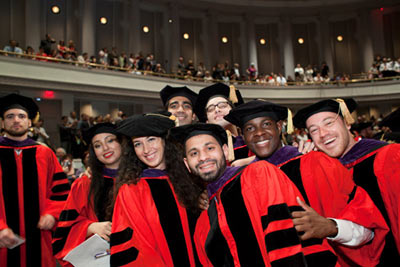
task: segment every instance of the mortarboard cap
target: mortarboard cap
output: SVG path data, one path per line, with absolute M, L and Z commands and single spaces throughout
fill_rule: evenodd
M 227 144 L 227 135 L 225 130 L 220 126 L 216 124 L 198 123 L 187 125 L 173 128 L 170 132 L 170 136 L 180 143 L 185 145 L 186 140 L 194 136 L 203 134 L 207 134 L 212 136 L 218 141 L 220 145 Z
M 164 106 L 166 106 L 169 100 L 174 97 L 178 96 L 182 96 L 188 98 L 194 107 L 198 94 L 194 92 L 187 87 L 186 86 L 180 87 L 172 87 L 168 85 L 167 84 L 160 92 L 160 96 L 162 100 Z
M 224 119 L 237 126 L 242 128 L 246 122 L 255 118 L 262 117 L 269 117 L 276 121 L 285 120 L 288 116 L 288 109 L 285 107 L 265 101 L 261 100 L 253 100 L 232 109 L 229 114 L 224 117 Z
M 220 96 L 225 98 L 229 101 L 235 106 L 237 106 L 244 103 L 244 102 L 239 90 L 236 90 L 233 85 L 229 86 L 222 83 L 216 83 L 212 85 L 202 89 L 199 92 L 195 106 L 194 111 L 198 118 L 200 122 L 205 122 L 207 119 L 207 117 L 205 109 L 208 102 L 211 98 Z
M 379 124 L 380 127 L 385 126 L 389 127 L 393 132 L 400 132 L 400 108 L 399 108 L 388 115 L 384 118 L 382 120 Z
M 299 110 L 293 118 L 294 125 L 298 128 L 306 128 L 306 120 L 311 116 L 318 113 L 323 112 L 332 112 L 340 114 L 345 120 L 349 124 L 355 123 L 350 114 L 356 109 L 357 105 L 356 101 L 351 98 L 346 99 L 333 99 L 323 100 L 311 105 Z
M 87 144 L 90 144 L 92 140 L 93 137 L 98 134 L 105 133 L 110 133 L 116 135 L 117 135 L 117 131 L 116 130 L 117 126 L 111 123 L 99 123 L 95 125 L 84 131 L 83 132 L 83 137 Z
M 145 113 L 147 114 L 135 115 L 130 117 L 124 120 L 117 128 L 117 132 L 130 137 L 134 137 L 153 136 L 161 137 L 166 135 L 169 129 L 175 126 L 175 116 L 167 116 L 163 114 L 157 113 Z
M 28 114 L 29 119 L 34 120 L 38 120 L 39 118 L 39 109 L 37 105 L 33 100 L 32 98 L 27 97 L 17 94 L 13 93 L 0 98 L 0 103 L 1 117 L 3 118 L 4 114 L 7 110 L 15 108 L 17 109 L 21 109 L 27 112 Z

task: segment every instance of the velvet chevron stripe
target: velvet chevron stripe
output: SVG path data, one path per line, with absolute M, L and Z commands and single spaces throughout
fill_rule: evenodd
M 67 238 L 71 229 L 71 227 L 57 227 L 57 229 L 54 235 L 54 238 L 60 238 L 60 239 L 53 242 L 52 245 L 53 251 L 53 255 L 54 255 L 60 252 L 64 247 L 67 240 Z
M 167 180 L 152 179 L 148 179 L 147 182 L 151 191 L 153 199 L 159 215 L 161 225 L 173 260 L 174 266 L 190 266 L 190 260 L 187 251 L 188 251 L 183 229 L 180 215 L 178 209 L 177 203 Z
M 20 234 L 20 223 L 19 210 L 18 191 L 18 187 L 17 170 L 14 153 L 14 149 L 4 148 L 0 148 L 0 162 L 2 170 L 2 192 L 4 201 L 6 220 L 7 218 L 7 224 L 16 234 Z M 21 245 L 11 250 L 7 250 L 7 263 L 8 267 L 12 267 L 16 265 L 20 267 L 20 255 Z
M 289 177 L 289 178 L 295 185 L 300 192 L 304 199 L 306 204 L 310 205 L 305 189 L 303 183 L 300 168 L 301 158 L 297 158 L 297 159 L 290 161 L 279 168 Z
M 135 261 L 139 253 L 139 251 L 134 247 L 132 247 L 128 249 L 111 255 L 110 259 L 110 263 L 111 267 L 113 267 L 122 266 L 134 261 Z
M 78 211 L 74 209 L 70 209 L 66 210 L 63 210 L 60 215 L 59 220 L 62 221 L 73 221 L 77 219 L 79 215 Z
M 110 246 L 116 246 L 124 243 L 128 241 L 132 238 L 133 234 L 133 229 L 129 227 L 128 226 L 125 230 L 118 232 L 112 233 L 111 235 L 110 242 Z

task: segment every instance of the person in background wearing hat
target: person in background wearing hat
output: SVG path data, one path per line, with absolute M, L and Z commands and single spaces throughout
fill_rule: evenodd
M 217 83 L 200 90 L 199 93 L 194 110 L 200 122 L 204 122 L 219 125 L 227 131 L 228 135 L 228 146 L 230 150 L 229 156 L 227 159 L 231 162 L 237 161 L 234 165 L 235 166 L 244 165 L 252 161 L 255 158 L 246 159 L 251 156 L 247 147 L 244 143 L 242 136 L 240 136 L 236 126 L 233 125 L 224 119 L 224 116 L 228 114 L 233 107 L 244 103 L 243 99 L 239 91 L 235 89 L 235 87 L 231 85 L 230 87 L 222 83 Z M 245 159 L 245 161 L 239 161 L 241 159 Z
M 244 167 L 226 167 L 226 157 L 228 156 L 227 135 L 224 129 L 219 125 L 199 123 L 171 129 L 170 135 L 184 145 L 185 155 L 184 162 L 191 173 L 201 178 L 207 185 L 210 202 L 208 210 L 202 212 L 197 222 L 195 234 L 195 241 L 200 260 L 203 266 L 296 266 L 308 266 L 312 261 L 317 266 L 335 266 L 337 259 L 335 253 L 325 240 L 314 246 L 312 251 L 303 246 L 294 226 L 290 210 L 300 210 L 296 199 L 302 199 L 301 194 L 290 180 L 275 166 L 265 161 L 259 161 Z
M 148 113 L 131 117 L 127 119 L 119 126 L 118 131 L 132 139 L 134 149 L 126 152 L 122 162 L 116 187 L 117 195 L 114 208 L 111 241 L 111 266 L 195 266 L 197 262 L 192 241 L 192 235 L 197 217 L 187 211 L 183 204 L 188 203 L 184 198 L 189 198 L 191 202 L 198 198 L 201 190 L 197 188 L 197 193 L 192 196 L 180 194 L 185 188 L 193 186 L 192 182 L 182 160 L 182 155 L 174 144 L 166 139 L 168 130 L 175 126 L 175 122 L 165 115 Z
M 305 210 L 293 212 L 294 223 L 298 232 L 303 232 L 301 239 L 306 240 L 320 241 L 322 237 L 334 241 L 333 246 L 337 253 L 342 266 L 351 265 L 374 266 L 379 263 L 380 253 L 383 249 L 385 236 L 388 231 L 387 225 L 377 208 L 364 190 L 355 186 L 350 172 L 337 160 L 333 159 L 321 152 L 313 151 L 304 155 L 300 154 L 296 148 L 291 146 L 284 146 L 281 140 L 282 126 L 283 120 L 288 119 L 288 128 L 292 128 L 291 112 L 288 108 L 265 101 L 259 100 L 253 100 L 231 110 L 224 119 L 241 128 L 245 142 L 251 151 L 257 156 L 255 161 L 264 160 L 277 166 L 288 176 L 297 187 L 306 201 L 298 204 Z
M 62 266 L 73 266 L 63 259 L 69 252 L 95 233 L 104 239 L 108 241 L 111 233 L 111 214 L 106 209 L 111 205 L 114 185 L 123 152 L 122 147 L 129 146 L 130 143 L 123 139 L 116 131 L 116 126 L 110 123 L 99 123 L 87 130 L 84 134 L 86 141 L 89 145 L 89 164 L 91 171 L 91 177 L 85 175 L 73 182 L 71 190 L 63 210 L 60 215 L 60 219 L 53 238 L 53 253 Z
M 351 131 L 355 136 L 355 140 L 358 141 L 362 139 L 363 138 L 373 138 L 372 124 L 374 123 L 370 122 L 359 122 L 361 123 L 353 124 L 351 127 Z
M 301 128 L 307 127 L 313 141 L 318 149 L 331 157 L 336 158 L 346 167 L 352 171 L 355 184 L 365 189 L 382 214 L 390 228 L 390 230 L 386 237 L 385 244 L 380 263 L 385 266 L 389 266 L 394 262 L 399 262 L 400 258 L 400 220 L 399 216 L 400 212 L 400 144 L 388 144 L 381 141 L 370 139 L 363 139 L 355 141 L 350 131 L 350 126 L 354 121 L 350 114 L 356 107 L 356 102 L 352 99 L 328 99 L 316 103 L 299 110 L 294 118 L 294 123 L 296 127 Z
M 195 119 L 195 115 L 193 111 L 193 107 L 195 103 L 197 98 L 197 94 L 185 86 L 183 87 L 172 87 L 168 85 L 160 91 L 160 96 L 162 100 L 164 106 L 168 112 L 172 113 L 179 121 L 179 125 L 183 125 L 192 124 Z
M 70 187 L 67 178 L 60 165 L 54 152 L 48 147 L 38 144 L 28 137 L 28 132 L 34 118 L 38 116 L 38 105 L 30 98 L 16 94 L 9 94 L 0 99 L 2 126 L 6 135 L 0 139 L 0 266 L 55 266 L 55 260 L 52 255 L 51 242 L 52 229 L 55 225 L 69 192 Z M 24 243 L 12 249 L 7 249 L 17 244 L 18 236 L 25 239 Z
M 382 129 L 382 131 L 375 134 L 374 139 L 376 139 L 387 142 L 392 143 L 400 143 L 400 108 L 399 108 L 392 112 L 384 118 L 382 120 L 379 124 L 379 125 Z

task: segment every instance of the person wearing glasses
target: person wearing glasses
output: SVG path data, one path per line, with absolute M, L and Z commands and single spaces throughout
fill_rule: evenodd
M 390 266 L 392 262 L 398 262 L 400 259 L 400 235 L 399 231 L 400 221 L 399 217 L 400 189 L 400 144 L 390 144 L 380 141 L 366 138 L 356 141 L 350 131 L 351 125 L 354 121 L 350 113 L 356 109 L 358 103 L 353 99 L 328 99 L 317 102 L 298 111 L 293 119 L 294 125 L 298 128 L 307 128 L 313 141 L 318 149 L 331 157 L 336 158 L 353 173 L 353 177 L 355 184 L 365 189 L 384 217 L 391 230 L 386 236 L 386 243 L 380 261 L 381 266 Z

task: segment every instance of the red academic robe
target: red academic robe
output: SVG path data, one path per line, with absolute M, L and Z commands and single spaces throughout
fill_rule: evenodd
M 25 243 L 11 250 L 6 248 L 0 248 L 0 266 L 47 266 L 55 266 L 55 260 L 53 256 L 51 244 L 52 236 L 52 232 L 48 230 L 41 230 L 37 228 L 40 216 L 47 214 L 53 215 L 57 220 L 67 198 L 70 187 L 67 178 L 58 162 L 56 157 L 52 150 L 45 146 L 33 143 L 20 147 L 14 147 L 0 144 L 0 229 L 11 228 L 13 232 L 26 239 Z
M 388 232 L 388 227 L 383 217 L 365 190 L 354 184 L 351 173 L 336 159 L 331 158 L 322 152 L 311 152 L 305 155 L 299 156 L 279 165 L 280 168 L 295 184 L 308 204 L 322 216 L 348 220 L 373 230 L 375 235 L 372 241 L 360 247 L 347 247 L 334 242 L 330 242 L 337 253 L 339 261 L 342 266 L 376 266 L 379 262 L 380 258 L 385 242 L 385 237 Z
M 137 184 L 125 184 L 119 189 L 114 208 L 111 241 L 111 266 L 195 266 L 195 259 L 189 225 L 189 216 L 185 209 L 178 201 L 168 177 L 164 173 L 160 173 L 151 177 L 141 177 Z
M 70 251 L 87 239 L 87 230 L 90 224 L 99 221 L 92 206 L 88 201 L 88 194 L 89 194 L 91 179 L 84 175 L 83 177 L 76 179 L 72 185 L 71 191 L 69 195 L 63 210 L 60 215 L 60 219 L 53 238 L 53 251 L 54 255 L 62 266 L 73 266 L 70 264 L 62 260 Z M 115 178 L 104 176 L 105 182 L 105 186 L 110 189 L 112 188 Z
M 386 245 L 382 257 L 382 264 L 392 264 L 392 262 L 400 259 L 400 217 L 399 219 L 400 210 L 400 144 L 389 144 L 391 145 L 377 146 L 364 155 L 344 165 L 352 171 L 355 183 L 366 190 L 383 215 L 391 230 L 386 238 Z M 353 149 L 358 149 L 358 142 Z M 369 139 L 365 139 L 366 144 Z M 362 145 L 362 139 L 359 143 Z M 352 153 L 351 149 L 348 154 Z
M 196 226 L 195 241 L 200 260 L 203 266 L 338 266 L 337 257 L 325 239 L 306 247 L 302 244 L 294 227 L 290 212 L 300 208 L 297 203 L 296 196 L 301 198 L 301 194 L 292 182 L 275 166 L 264 161 L 259 161 L 241 169 L 216 192 L 211 198 L 208 210 L 202 212 Z

